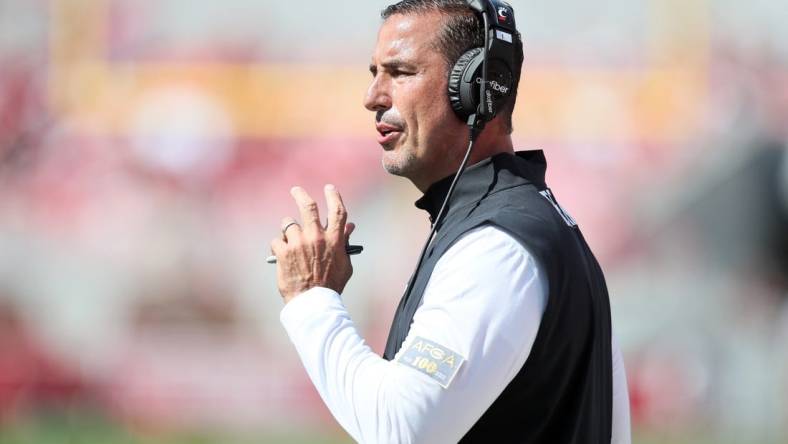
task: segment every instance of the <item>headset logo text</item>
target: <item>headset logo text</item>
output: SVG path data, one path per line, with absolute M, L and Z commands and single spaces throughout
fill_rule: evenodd
M 509 91 L 510 88 L 508 86 L 501 84 L 494 80 L 488 80 L 487 83 L 491 89 L 501 94 L 506 95 Z M 482 83 L 482 79 L 477 76 L 476 81 L 477 85 Z

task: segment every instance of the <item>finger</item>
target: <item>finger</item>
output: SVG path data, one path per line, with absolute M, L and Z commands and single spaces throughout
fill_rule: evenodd
M 287 244 L 281 239 L 277 238 L 273 238 L 270 244 L 272 255 L 277 256 L 285 249 Z
M 316 203 L 303 188 L 296 186 L 291 189 L 291 195 L 295 200 L 300 212 L 304 230 L 321 230 L 318 207 Z
M 327 204 L 328 212 L 328 218 L 327 231 L 337 236 L 337 240 L 344 233 L 347 216 L 347 212 L 344 206 L 341 196 L 338 191 L 333 185 L 329 184 L 324 187 L 324 192 Z
M 295 220 L 291 217 L 286 217 L 282 219 L 281 225 L 282 236 L 284 241 L 297 239 L 301 233 L 301 228 Z
M 345 245 L 349 245 L 350 243 L 350 237 L 356 227 L 354 223 L 353 223 L 348 222 L 345 226 L 344 235 L 345 241 Z

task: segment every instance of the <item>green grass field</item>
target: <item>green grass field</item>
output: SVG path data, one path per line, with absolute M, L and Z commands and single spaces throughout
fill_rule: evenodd
M 107 419 L 98 414 L 75 413 L 65 416 L 61 414 L 49 415 L 41 415 L 28 420 L 0 423 L 0 444 L 253 444 L 267 443 L 278 444 L 348 444 L 354 442 L 338 428 L 327 429 L 305 429 L 299 426 L 287 429 L 248 431 L 243 432 L 222 430 L 152 430 L 148 428 L 144 430 L 135 430 Z M 733 438 L 726 439 L 706 430 L 684 431 L 635 430 L 632 442 L 638 444 L 739 444 L 742 440 Z M 772 441 L 748 441 L 747 444 L 779 444 L 780 440 Z
M 293 444 L 345 444 L 354 442 L 339 429 L 331 430 L 305 429 L 299 426 L 292 429 L 246 431 L 213 430 L 207 429 L 195 430 L 153 429 L 149 427 L 141 431 L 109 420 L 99 415 L 79 413 L 67 416 L 59 415 L 42 415 L 26 420 L 7 421 L 0 424 L 0 444 L 234 444 L 270 443 Z

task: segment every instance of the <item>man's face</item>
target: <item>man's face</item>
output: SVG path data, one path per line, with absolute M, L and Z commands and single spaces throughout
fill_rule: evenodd
M 381 27 L 370 67 L 373 77 L 365 98 L 365 107 L 376 114 L 376 126 L 379 144 L 383 147 L 383 166 L 389 173 L 409 178 L 416 186 L 423 190 L 435 181 L 452 173 L 458 145 L 463 145 L 467 134 L 464 123 L 454 115 L 446 93 L 448 79 L 446 62 L 434 44 L 443 21 L 443 16 L 437 12 L 424 14 L 393 15 L 386 20 Z

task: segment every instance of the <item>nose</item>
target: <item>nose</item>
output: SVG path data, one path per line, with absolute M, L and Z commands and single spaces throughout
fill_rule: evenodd
M 385 81 L 384 76 L 379 74 L 374 77 L 365 95 L 364 104 L 365 108 L 373 112 L 389 110 L 392 106 L 392 102 L 389 82 Z

